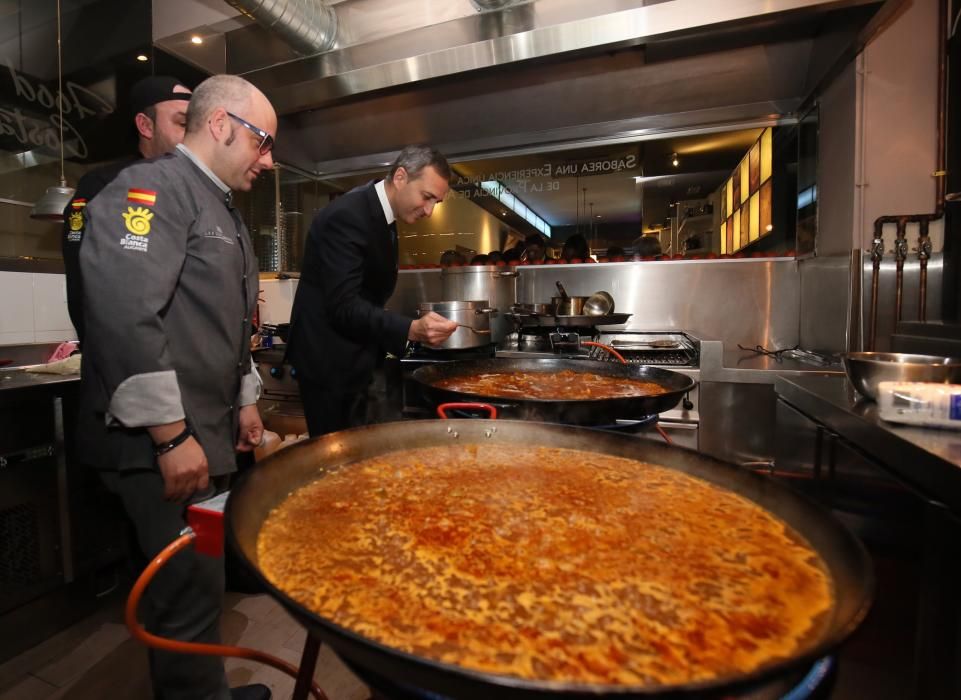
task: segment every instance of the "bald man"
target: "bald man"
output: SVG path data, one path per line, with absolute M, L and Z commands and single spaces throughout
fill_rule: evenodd
M 277 126 L 276 114 L 264 95 L 241 77 L 221 75 L 208 78 L 195 91 L 188 107 L 184 140 L 171 155 L 125 168 L 87 208 L 87 232 L 80 256 L 87 337 L 83 355 L 81 416 L 78 443 L 85 463 L 99 465 L 105 484 L 119 495 L 133 522 L 144 554 L 151 559 L 185 527 L 184 504 L 204 499 L 227 488 L 238 451 L 250 451 L 262 440 L 263 428 L 256 406 L 260 384 L 250 356 L 251 319 L 258 291 L 258 270 L 249 234 L 230 201 L 233 190 L 249 191 L 260 172 L 273 167 L 271 151 Z M 224 586 L 224 559 L 199 555 L 191 548 L 171 559 L 147 591 L 143 613 L 147 629 L 162 636 L 187 641 L 217 643 Z M 228 690 L 221 658 L 151 651 L 151 675 L 156 699 L 185 700 L 270 697 L 265 686 Z

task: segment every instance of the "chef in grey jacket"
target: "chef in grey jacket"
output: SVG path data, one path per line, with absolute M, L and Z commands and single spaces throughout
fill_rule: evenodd
M 84 278 L 84 314 L 88 328 L 82 366 L 82 423 L 78 438 L 84 460 L 102 470 L 105 483 L 119 494 L 136 527 L 139 544 L 150 559 L 184 528 L 184 502 L 200 499 L 226 487 L 229 474 L 235 470 L 235 450 L 249 451 L 261 441 L 263 428 L 256 406 L 260 384 L 251 360 L 249 341 L 258 288 L 258 270 L 249 234 L 231 202 L 232 190 L 249 190 L 258 173 L 273 166 L 271 150 L 278 120 L 264 94 L 240 77 L 223 75 L 210 78 L 199 85 L 188 108 L 185 140 L 172 155 L 128 167 L 88 205 L 87 234 L 79 259 Z M 145 624 L 152 633 L 187 641 L 217 642 L 224 583 L 223 560 L 198 555 L 190 548 L 170 560 L 146 593 Z M 270 697 L 266 688 L 230 695 L 220 658 L 151 652 L 151 675 L 157 699 Z

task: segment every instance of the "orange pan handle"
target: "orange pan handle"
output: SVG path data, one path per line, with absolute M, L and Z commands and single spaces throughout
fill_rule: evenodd
M 448 419 L 447 410 L 456 409 L 464 409 L 485 410 L 489 412 L 489 419 L 497 419 L 497 409 L 492 405 L 484 403 L 456 402 L 439 404 L 436 410 L 440 419 Z

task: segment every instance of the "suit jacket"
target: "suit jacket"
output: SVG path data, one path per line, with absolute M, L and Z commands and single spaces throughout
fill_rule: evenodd
M 341 196 L 318 213 L 309 229 L 300 278 L 293 305 L 286 357 L 300 376 L 338 392 L 351 392 L 365 389 L 386 350 L 400 355 L 404 350 L 412 319 L 383 309 L 396 285 L 398 256 L 396 240 L 388 226 L 376 192 L 372 183 Z

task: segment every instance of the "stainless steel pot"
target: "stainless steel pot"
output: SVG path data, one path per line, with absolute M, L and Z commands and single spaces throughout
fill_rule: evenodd
M 498 311 L 491 307 L 487 300 L 474 300 L 472 301 L 458 301 L 424 302 L 418 305 L 417 314 L 420 316 L 432 311 L 461 325 L 445 342 L 431 347 L 442 349 L 463 349 L 480 347 L 492 343 L 491 319 Z
M 564 297 L 556 296 L 552 298 L 552 307 L 555 316 L 579 316 L 584 314 L 584 305 L 589 297 L 585 296 L 568 296 Z
M 589 297 L 587 296 L 570 296 L 560 281 L 556 281 L 556 286 L 561 296 L 552 297 L 553 314 L 560 316 L 575 316 L 582 315 L 585 304 Z
M 517 300 L 518 271 L 495 266 L 444 267 L 441 271 L 441 290 L 442 298 L 452 300 L 488 300 L 490 307 L 504 311 L 508 310 Z M 501 313 L 490 320 L 490 342 L 501 342 L 513 330 L 511 321 Z

